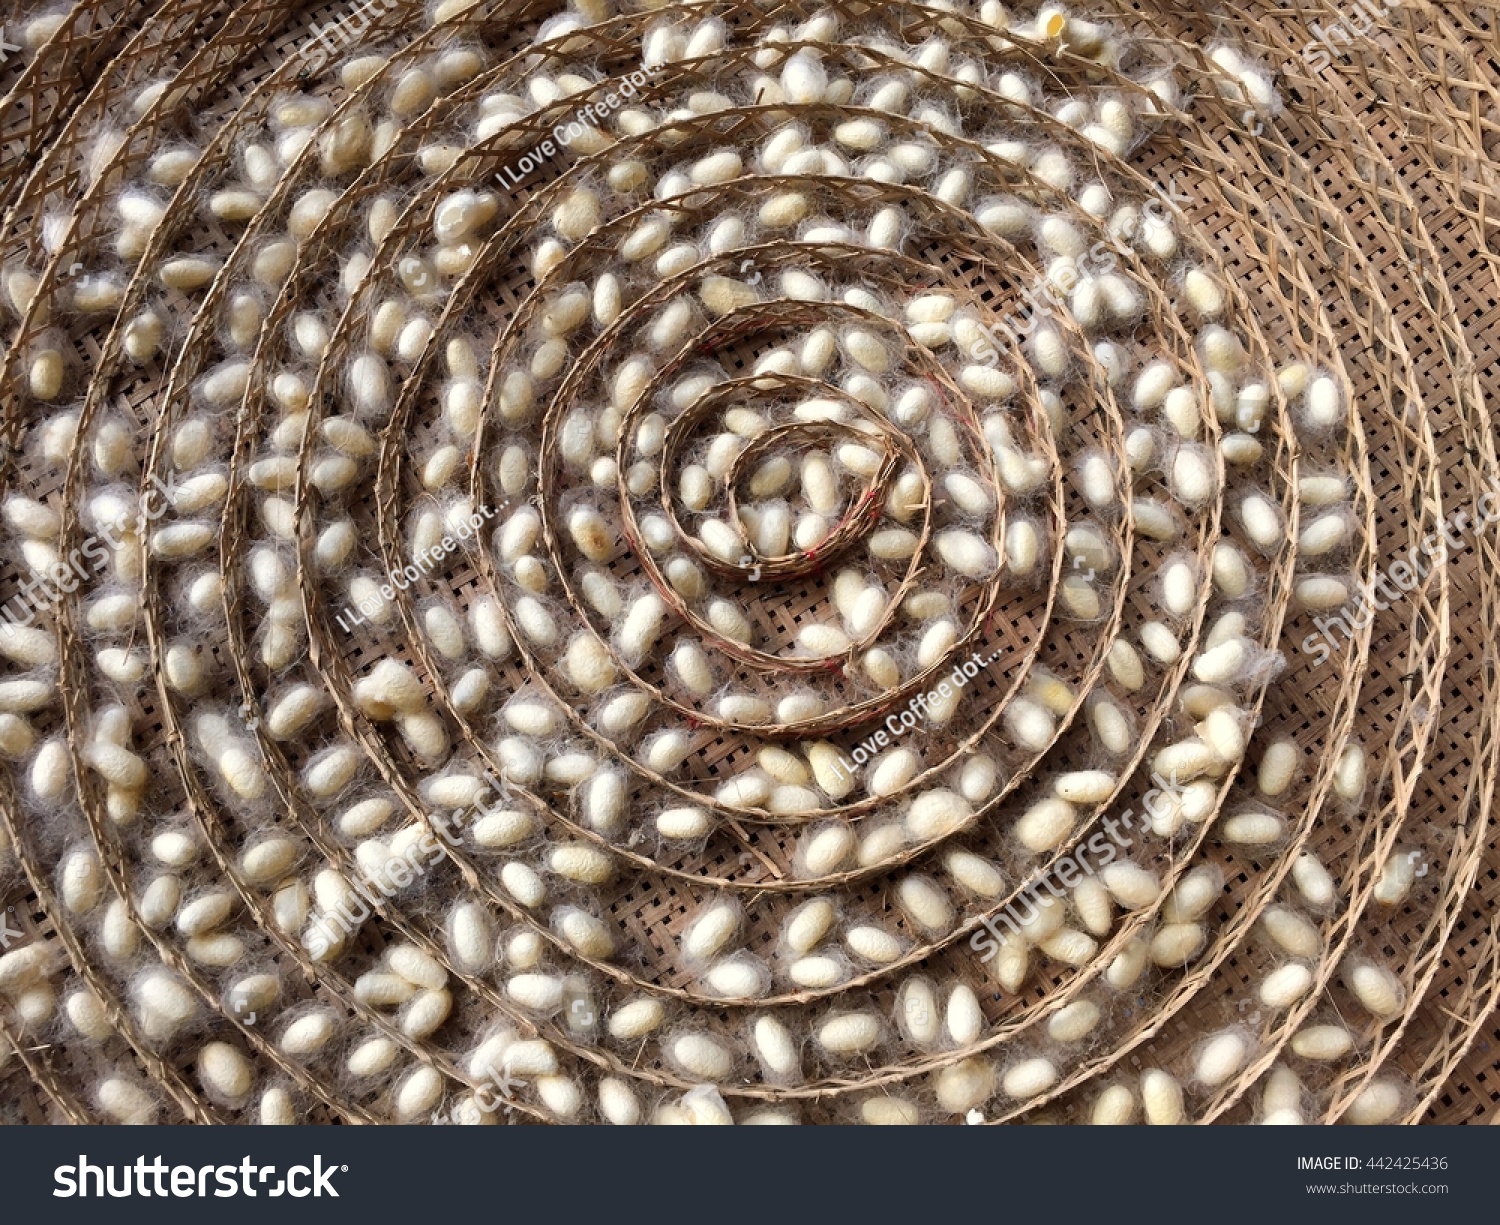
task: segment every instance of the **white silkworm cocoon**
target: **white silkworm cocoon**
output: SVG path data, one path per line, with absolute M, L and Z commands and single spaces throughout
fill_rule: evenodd
M 1304 1058 L 1319 1062 L 1325 1062 L 1341 1059 L 1353 1049 L 1354 1042 L 1350 1034 L 1342 1026 L 1331 1024 L 1307 1026 L 1294 1035 L 1289 1045 L 1294 1053 Z
M 1212 1037 L 1201 1046 L 1195 1060 L 1194 1073 L 1196 1081 L 1209 1088 L 1215 1088 L 1225 1083 L 1243 1067 L 1251 1052 L 1250 1041 L 1244 1033 L 1238 1030 L 1229 1030 Z
M 858 1055 L 867 1052 L 879 1043 L 882 1036 L 882 1027 L 878 1016 L 870 1012 L 851 1012 L 834 1015 L 822 1022 L 815 1034 L 818 1045 L 827 1053 L 840 1056 Z
M 1356 801 L 1364 794 L 1367 778 L 1366 754 L 1360 745 L 1351 743 L 1346 746 L 1338 761 L 1334 777 L 1334 789 L 1339 796 L 1352 802 Z
M 1301 754 L 1295 741 L 1289 738 L 1283 738 L 1275 741 L 1268 747 L 1260 763 L 1257 779 L 1257 787 L 1263 795 L 1274 797 L 1285 793 L 1293 780 Z
M 898 960 L 904 951 L 901 941 L 885 930 L 869 924 L 853 927 L 846 933 L 845 942 L 850 950 L 857 956 L 876 965 L 889 965 Z
M 843 981 L 847 973 L 845 964 L 841 959 L 823 955 L 813 955 L 800 958 L 789 967 L 788 976 L 794 984 L 809 990 L 821 990 L 834 986 Z
M 772 1081 L 788 1082 L 797 1079 L 800 1073 L 797 1044 L 788 1028 L 772 1015 L 762 1015 L 755 1020 L 751 1028 L 752 1050 Z
M 1280 1009 L 1290 1007 L 1305 995 L 1311 989 L 1313 981 L 1312 970 L 1299 963 L 1290 963 L 1269 973 L 1261 982 L 1259 989 L 1259 999 L 1267 1008 Z
M 1141 1075 L 1141 1095 L 1143 1110 L 1147 1124 L 1171 1126 L 1179 1125 L 1186 1120 L 1182 1089 L 1178 1081 L 1169 1074 L 1159 1069 L 1148 1069 Z
M 1311 380 L 1307 386 L 1305 406 L 1306 410 L 1304 419 L 1308 427 L 1315 430 L 1329 430 L 1342 423 L 1345 416 L 1342 394 L 1335 379 L 1327 375 L 1321 375 Z M 1284 391 L 1288 385 L 1285 380 L 1283 384 Z
M 1388 969 L 1368 961 L 1356 961 L 1344 971 L 1345 984 L 1361 1005 L 1379 1020 L 1388 1020 L 1399 1014 L 1405 1005 L 1406 998 L 1405 989 L 1399 978 Z
M 1005 877 L 993 864 L 970 852 L 955 849 L 947 854 L 944 865 L 962 887 L 983 898 L 992 899 L 999 897 L 1005 886 Z
M 1303 852 L 1293 866 L 1293 880 L 1306 902 L 1311 906 L 1320 908 L 1328 906 L 1334 900 L 1335 890 L 1333 879 L 1322 863 L 1310 852 Z
M 146 1091 L 122 1076 L 114 1075 L 101 1080 L 97 1093 L 100 1108 L 111 1118 L 120 1123 L 128 1125 L 152 1125 L 158 1120 L 159 1106 Z
M 1009 1068 L 1002 1077 L 1001 1086 L 1006 1095 L 1017 1100 L 1027 1100 L 1043 1095 L 1057 1083 L 1058 1071 L 1050 1060 L 1037 1056 L 1023 1061 Z
M 669 607 L 656 592 L 649 592 L 632 601 L 618 629 L 617 644 L 623 658 L 630 664 L 638 663 L 652 649 L 665 626 Z
M 947 896 L 935 882 L 925 876 L 911 875 L 902 878 L 897 887 L 897 901 L 909 919 L 925 932 L 932 934 L 944 933 L 952 924 L 954 915 L 952 906 Z
M 965 576 L 977 580 L 988 578 L 996 571 L 999 557 L 991 546 L 973 532 L 951 530 L 938 533 L 935 543 L 939 554 L 946 564 Z
M 1181 969 L 1191 963 L 1202 951 L 1206 943 L 1206 934 L 1202 924 L 1188 921 L 1174 922 L 1169 921 L 1163 923 L 1152 936 L 1149 945 L 1149 957 L 1152 963 L 1160 967 L 1170 969 Z
M 1316 927 L 1301 914 L 1285 906 L 1275 905 L 1268 908 L 1262 915 L 1262 925 L 1268 936 L 1283 952 L 1292 957 L 1311 959 L 1317 957 L 1321 948 L 1321 939 Z
M 561 633 L 556 621 L 546 606 L 532 596 L 521 596 L 517 601 L 513 613 L 517 625 L 528 640 L 534 645 L 545 649 L 556 645 Z
M 656 819 L 656 826 L 659 834 L 668 840 L 693 841 L 707 836 L 713 826 L 713 816 L 706 810 L 695 807 L 682 807 L 663 810 Z
M 838 871 L 854 852 L 856 840 L 853 830 L 843 823 L 816 827 L 802 845 L 800 857 L 805 874 L 811 876 L 821 876 Z
M 696 1079 L 712 1083 L 726 1081 L 733 1071 L 735 1060 L 729 1049 L 716 1039 L 702 1033 L 688 1033 L 680 1035 L 671 1041 L 667 1049 L 674 1063 L 684 1072 Z
M 1401 1107 L 1404 1095 L 1399 1085 L 1389 1080 L 1378 1079 L 1370 1081 L 1349 1106 L 1346 1117 L 1354 1125 L 1370 1126 L 1390 1123 Z
M 1184 446 L 1179 448 L 1173 459 L 1171 474 L 1171 485 L 1174 495 L 1184 505 L 1190 507 L 1201 506 L 1212 498 L 1217 488 L 1217 475 L 1207 453 L 1201 448 Z
M 1349 538 L 1352 531 L 1352 521 L 1345 513 L 1336 511 L 1316 518 L 1301 530 L 1298 542 L 1299 553 L 1309 556 L 1321 556 L 1340 548 Z
M 780 76 L 781 87 L 788 102 L 801 105 L 813 104 L 823 100 L 829 85 L 827 73 L 817 52 L 803 49 L 785 61 Z

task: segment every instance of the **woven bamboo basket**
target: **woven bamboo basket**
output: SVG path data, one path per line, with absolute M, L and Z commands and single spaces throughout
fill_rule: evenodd
M 0 9 L 14 51 L 0 62 L 0 305 L 4 312 L 0 674 L 0 1117 L 9 1122 L 1491 1122 L 1500 1117 L 1495 789 L 1500 556 L 1481 499 L 1496 486 L 1497 10 L 1459 5 L 1220 7 L 861 4 L 374 3 L 346 6 L 97 2 Z M 1400 589 L 1333 627 L 1309 578 Z M 141 517 L 110 537 L 112 507 Z

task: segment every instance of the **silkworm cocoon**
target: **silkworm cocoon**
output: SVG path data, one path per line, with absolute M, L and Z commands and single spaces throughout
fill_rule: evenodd
M 1042 1095 L 1052 1088 L 1058 1080 L 1058 1071 L 1051 1061 L 1043 1057 L 1035 1057 L 1023 1061 L 1007 1069 L 1001 1080 L 1001 1087 L 1007 1096 L 1016 1100 L 1028 1100 Z
M 1203 505 L 1213 497 L 1217 487 L 1217 477 L 1205 452 L 1199 448 L 1184 446 L 1179 448 L 1173 460 L 1171 482 L 1174 495 L 1182 504 L 1191 507 Z
M 959 1048 L 970 1046 L 977 1042 L 983 1033 L 984 1023 L 983 1013 L 977 997 L 968 985 L 960 983 L 953 988 L 949 995 L 946 1005 L 944 1023 L 949 1039 Z
M 1259 990 L 1259 998 L 1266 1007 L 1279 1009 L 1289 1007 L 1304 996 L 1313 986 L 1313 972 L 1307 967 L 1298 963 L 1290 963 L 1271 972 L 1262 980 Z
M 1090 722 L 1097 740 L 1108 753 L 1118 755 L 1125 753 L 1131 745 L 1134 733 L 1132 722 L 1122 707 L 1106 698 L 1100 697 L 1089 705 Z
M 1141 1097 L 1146 1123 L 1153 1125 L 1175 1126 L 1185 1122 L 1182 1087 L 1169 1073 L 1158 1069 L 1147 1069 L 1141 1075 Z
M 152 880 L 140 897 L 138 905 L 138 914 L 142 923 L 152 930 L 159 930 L 169 922 L 177 910 L 181 894 L 180 884 L 177 878 L 171 875 L 161 875 Z
M 1103 802 L 1113 791 L 1116 784 L 1116 776 L 1106 771 L 1096 770 L 1066 772 L 1054 780 L 1054 791 L 1059 798 L 1078 804 L 1089 804 Z
M 947 565 L 967 577 L 980 580 L 990 577 L 994 573 L 998 563 L 998 558 L 993 548 L 975 534 L 967 531 L 950 530 L 938 533 L 935 543 L 939 554 Z
M 1215 707 L 1198 726 L 1198 732 L 1203 741 L 1221 762 L 1236 762 L 1243 756 L 1247 745 L 1247 730 L 1238 711 L 1228 705 Z
M 664 626 L 668 609 L 661 597 L 654 592 L 648 592 L 631 603 L 618 630 L 618 646 L 621 654 L 627 662 L 633 664 L 639 662 L 654 645 Z
M 607 1029 L 611 1036 L 622 1042 L 639 1040 L 654 1032 L 662 1023 L 665 1018 L 665 1010 L 660 1001 L 653 998 L 639 998 L 622 1005 L 613 1012 L 607 1022 Z
M 1252 467 L 1260 461 L 1264 453 L 1264 448 L 1260 441 L 1250 435 L 1242 433 L 1233 433 L 1224 436 L 1220 443 L 1220 453 L 1227 465 L 1243 467 Z
M 1013 377 L 1004 371 L 996 368 L 980 365 L 969 365 L 962 368 L 958 380 L 961 387 L 980 398 L 995 401 L 1009 400 L 1015 393 L 1017 385 Z
M 882 1029 L 879 1018 L 875 1014 L 867 1012 L 853 1012 L 832 1016 L 821 1024 L 816 1033 L 817 1042 L 826 1052 L 836 1055 L 854 1055 L 866 1053 L 881 1041 Z
M 1405 1004 L 1405 990 L 1399 978 L 1388 969 L 1368 961 L 1356 961 L 1344 971 L 1345 984 L 1361 1005 L 1376 1018 L 1386 1020 L 1400 1014 Z
M 106 1041 L 114 1031 L 102 1004 L 92 990 L 85 987 L 70 994 L 64 1002 L 64 1010 L 69 1022 L 80 1035 L 96 1042 Z
M 707 962 L 721 953 L 740 928 L 741 914 L 738 904 L 731 899 L 726 898 L 710 904 L 693 921 L 684 933 L 683 946 L 685 954 L 694 961 Z
M 1370 1126 L 1390 1123 L 1400 1109 L 1404 1099 L 1400 1086 L 1389 1080 L 1373 1080 L 1365 1087 L 1350 1105 L 1346 1116 L 1351 1124 Z
M 179 1026 L 196 1015 L 199 1010 L 198 1000 L 177 976 L 163 967 L 148 972 L 132 985 L 131 994 L 139 1010 L 143 1023 L 149 1032 L 158 1037 L 166 1037 Z
M 894 749 L 879 757 L 871 772 L 868 789 L 872 795 L 887 796 L 896 794 L 914 778 L 920 768 L 921 763 L 916 753 L 909 749 Z
M 1142 687 L 1145 679 L 1144 666 L 1138 653 L 1130 643 L 1118 637 L 1111 644 L 1107 660 L 1110 673 L 1117 683 L 1130 692 L 1134 692 Z
M 1193 387 L 1177 386 L 1169 391 L 1163 401 L 1161 408 L 1163 418 L 1182 438 L 1195 439 L 1202 433 L 1202 426 L 1198 393 Z
M 1150 944 L 1150 956 L 1153 963 L 1164 968 L 1181 968 L 1198 956 L 1205 946 L 1206 935 L 1201 925 L 1194 922 L 1168 922 L 1152 936 Z
M 640 1122 L 642 1111 L 640 1103 L 627 1082 L 616 1077 L 604 1077 L 599 1083 L 599 1109 L 602 1118 L 610 1124 L 620 1126 L 634 1126 Z
M 810 991 L 817 991 L 840 984 L 846 975 L 846 967 L 839 957 L 802 957 L 792 963 L 786 973 L 795 984 Z
M 1334 788 L 1337 794 L 1348 801 L 1355 802 L 1364 794 L 1367 778 L 1366 756 L 1363 748 L 1357 744 L 1348 744 L 1339 759 L 1334 776 Z
M 518 598 L 514 610 L 515 621 L 522 632 L 534 645 L 545 648 L 556 644 L 560 633 L 556 621 L 544 605 L 530 595 Z
M 199 1053 L 197 1064 L 200 1081 L 211 1096 L 231 1100 L 243 1098 L 249 1093 L 252 1083 L 252 1069 L 250 1063 L 238 1049 L 224 1042 L 213 1042 L 204 1046 Z
M 1215 548 L 1212 561 L 1214 584 L 1227 599 L 1240 599 L 1249 589 L 1251 573 L 1248 563 L 1237 547 L 1226 541 L 1221 541 Z
M 1151 904 L 1160 896 L 1161 886 L 1156 874 L 1128 860 L 1121 860 L 1103 867 L 1098 876 L 1111 896 L 1124 908 L 1134 910 Z
M 1352 528 L 1351 520 L 1342 512 L 1334 512 L 1317 517 L 1300 532 L 1298 543 L 1299 552 L 1307 556 L 1322 556 L 1339 548 L 1348 541 Z
M 1090 1119 L 1091 1125 L 1128 1125 L 1134 1122 L 1136 1110 L 1136 1101 L 1129 1088 L 1124 1085 L 1116 1084 L 1104 1090 L 1094 1104 Z
M 1341 1026 L 1330 1024 L 1308 1026 L 1294 1035 L 1290 1043 L 1293 1052 L 1304 1058 L 1322 1062 L 1340 1059 L 1349 1053 L 1354 1047 L 1353 1037 Z
M 1077 820 L 1077 813 L 1072 804 L 1063 799 L 1049 797 L 1034 803 L 1015 824 L 1014 831 L 1017 839 L 1028 850 L 1038 853 L 1056 848 L 1069 836 Z
M 357 410 L 374 415 L 384 415 L 390 410 L 392 396 L 389 370 L 383 358 L 374 353 L 364 353 L 354 359 L 350 365 L 347 377 L 347 384 L 352 401 Z
M 559 977 L 543 974 L 520 974 L 509 979 L 506 984 L 506 995 L 527 1010 L 543 1015 L 551 1015 L 557 1011 L 563 1000 L 563 982 Z
M 684 1072 L 698 1080 L 712 1083 L 726 1081 L 733 1071 L 735 1062 L 733 1055 L 723 1044 L 708 1035 L 699 1033 L 687 1033 L 678 1036 L 670 1042 L 668 1049 L 673 1062 Z
M 788 948 L 795 953 L 807 953 L 823 939 L 833 924 L 836 914 L 832 903 L 822 898 L 814 898 L 797 908 L 788 919 L 783 938 Z
M 203 287 L 217 274 L 221 265 L 217 259 L 205 257 L 184 256 L 166 260 L 158 270 L 157 279 L 164 288 L 190 293 Z
M 587 844 L 574 843 L 554 846 L 548 856 L 548 865 L 553 872 L 569 880 L 585 884 L 602 885 L 613 879 L 614 865 L 612 857 L 602 850 Z
M 809 198 L 800 192 L 780 192 L 770 197 L 760 208 L 757 215 L 760 225 L 768 229 L 786 229 L 796 225 L 806 217 L 810 208 Z
M 388 1038 L 376 1037 L 363 1042 L 351 1052 L 345 1064 L 351 1075 L 363 1079 L 380 1075 L 392 1066 L 400 1052 L 400 1048 Z
M 1148 539 L 1164 542 L 1172 540 L 1179 534 L 1180 526 L 1176 517 L 1170 509 L 1154 499 L 1144 498 L 1134 498 L 1130 506 L 1137 533 Z
M 1133 987 L 1150 959 L 1150 943 L 1138 937 L 1130 940 L 1111 962 L 1104 976 L 1109 985 L 1119 991 L 1126 991 Z
M 1294 778 L 1300 756 L 1300 751 L 1295 741 L 1287 737 L 1275 741 L 1269 746 L 1262 758 L 1257 775 L 1257 787 L 1263 795 L 1274 797 L 1285 793 Z
M 668 772 L 676 769 L 686 758 L 692 747 L 691 738 L 683 731 L 669 731 L 656 734 L 644 747 L 643 759 L 651 768 L 660 772 Z
M 1310 852 L 1303 852 L 1293 866 L 1293 879 L 1304 900 L 1311 906 L 1320 908 L 1328 906 L 1334 900 L 1334 880 L 1320 861 Z
M 146 1091 L 122 1076 L 108 1076 L 100 1083 L 97 1096 L 100 1107 L 109 1117 L 120 1123 L 128 1125 L 151 1125 L 157 1121 L 159 1109 L 157 1104 Z
M 909 919 L 926 932 L 933 934 L 944 932 L 951 926 L 953 919 L 953 909 L 946 895 L 934 881 L 924 876 L 911 875 L 903 878 L 897 886 L 897 901 Z
M 1304 420 L 1309 429 L 1326 430 L 1334 428 L 1344 420 L 1345 412 L 1338 383 L 1331 376 L 1320 375 L 1307 384 Z M 1306 368 L 1302 368 L 1304 378 Z
M 704 976 L 705 985 L 715 994 L 725 999 L 751 999 L 764 995 L 770 984 L 770 975 L 762 963 L 757 959 L 745 953 L 721 960 L 711 967 Z
M 973 1056 L 943 1069 L 936 1075 L 935 1092 L 940 1108 L 953 1113 L 964 1113 L 981 1105 L 991 1097 L 995 1090 L 995 1072 L 992 1062 L 980 1056 Z
M 16 995 L 36 985 L 48 971 L 50 955 L 48 946 L 44 943 L 34 943 L 0 955 L 0 990 L 12 995 Z
M 61 353 L 54 349 L 46 348 L 36 351 L 28 371 L 28 384 L 31 392 L 37 399 L 50 402 L 58 398 L 62 390 L 65 368 Z
M 1321 941 L 1317 928 L 1301 914 L 1285 906 L 1273 905 L 1264 912 L 1261 919 L 1264 929 L 1275 945 L 1291 957 L 1314 959 L 1320 953 Z
M 822 101 L 828 88 L 828 77 L 817 51 L 803 50 L 787 59 L 780 74 L 780 83 L 787 101 L 799 105 L 811 104 Z
M 769 1079 L 775 1082 L 787 1083 L 801 1077 L 796 1043 L 790 1031 L 779 1020 L 769 1015 L 757 1017 L 751 1028 L 751 1035 L 753 1051 L 765 1070 Z
M 1198 656 L 1192 667 L 1192 674 L 1195 679 L 1213 685 L 1228 683 L 1242 674 L 1250 661 L 1251 644 L 1244 638 L 1234 638 L 1207 649 Z
M 1224 1084 L 1240 1070 L 1249 1056 L 1251 1048 L 1247 1036 L 1239 1030 L 1230 1030 L 1211 1037 L 1199 1050 L 1194 1063 L 1194 1074 L 1197 1081 L 1207 1087 L 1214 1088 Z
M 442 1099 L 444 1086 L 442 1074 L 432 1067 L 424 1065 L 415 1069 L 400 1081 L 395 1091 L 394 1104 L 395 1115 L 398 1121 L 411 1122 L 432 1111 Z
M 882 928 L 867 924 L 851 928 L 846 934 L 845 941 L 849 948 L 856 956 L 878 965 L 889 965 L 899 959 L 904 950 L 900 941 Z
M 175 923 L 181 934 L 189 937 L 204 934 L 220 926 L 235 909 L 235 897 L 227 892 L 220 891 L 203 895 L 179 909 Z
M 656 819 L 657 830 L 663 838 L 680 841 L 692 841 L 706 836 L 713 827 L 713 817 L 707 810 L 696 807 L 681 807 L 663 810 Z
M 503 810 L 496 813 L 485 813 L 474 824 L 474 841 L 480 846 L 492 850 L 501 850 L 528 838 L 532 830 L 531 815 L 519 810 Z
M 1284 538 L 1283 520 L 1280 508 L 1266 495 L 1259 493 L 1252 493 L 1243 498 L 1239 505 L 1240 519 L 1247 535 L 1256 546 L 1266 552 L 1276 549 Z
M 821 876 L 838 870 L 852 854 L 856 842 L 853 830 L 841 823 L 817 828 L 806 841 L 802 854 L 803 870 L 809 876 Z
M 952 833 L 973 813 L 972 805 L 960 795 L 945 788 L 922 793 L 912 803 L 905 816 L 905 824 L 915 840 L 926 841 Z

